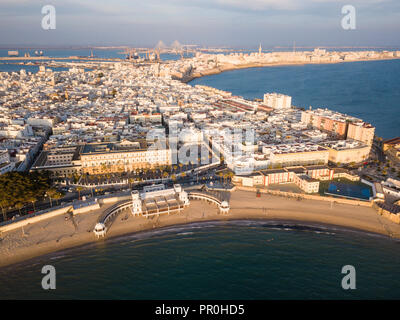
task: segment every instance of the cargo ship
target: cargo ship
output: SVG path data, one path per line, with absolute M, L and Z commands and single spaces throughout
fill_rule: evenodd
M 13 51 L 8 51 L 8 56 L 11 57 L 15 57 L 19 56 L 19 52 L 16 50 L 11 50 Z
M 140 58 L 140 57 L 137 52 L 133 52 L 135 53 L 128 53 L 126 57 L 126 60 L 132 60 L 132 59 L 136 60 Z

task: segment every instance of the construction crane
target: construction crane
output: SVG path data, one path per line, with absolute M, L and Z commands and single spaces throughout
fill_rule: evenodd
M 133 48 L 125 49 L 123 53 L 126 54 L 126 59 L 129 60 L 135 59 L 139 59 L 139 56 L 136 49 Z

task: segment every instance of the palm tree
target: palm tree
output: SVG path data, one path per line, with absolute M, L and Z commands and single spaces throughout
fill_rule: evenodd
M 228 176 L 230 180 L 231 182 L 232 180 L 232 179 L 234 175 L 234 174 L 231 170 L 228 174 Z
M 33 211 L 36 212 L 35 203 L 37 200 L 35 197 L 31 196 L 29 197 L 28 197 L 27 201 L 31 202 L 33 206 Z
M 80 200 L 80 192 L 84 189 L 80 186 L 79 185 L 76 189 L 78 192 L 78 200 Z
M 46 193 L 49 198 L 50 204 L 52 208 L 52 197 L 54 197 L 57 192 L 57 190 L 53 188 L 50 188 Z
M 73 174 L 68 174 L 67 176 L 69 183 L 73 180 Z
M 58 204 L 58 200 L 62 198 L 64 195 L 64 194 L 60 192 L 56 192 L 53 196 L 53 200 L 54 198 L 57 202 L 57 206 Z
M 7 215 L 5 210 L 9 205 L 8 201 L 4 199 L 0 200 L 0 206 L 2 210 L 3 217 L 3 221 L 7 221 Z
M 74 183 L 77 183 L 79 180 L 80 177 L 76 172 L 73 177 L 74 181 Z
M 229 173 L 225 173 L 224 176 L 224 183 L 227 184 L 229 176 Z
M 21 214 L 21 210 L 24 206 L 24 204 L 20 202 L 18 202 L 15 206 L 19 211 L 20 216 Z

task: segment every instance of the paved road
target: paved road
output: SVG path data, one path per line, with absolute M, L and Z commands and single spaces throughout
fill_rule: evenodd
M 381 147 L 375 143 L 374 143 L 372 147 L 374 152 L 378 157 L 378 160 L 381 162 L 385 162 L 386 157 Z
M 57 201 L 52 199 L 52 206 L 49 199 L 39 202 L 34 205 L 30 203 L 20 210 L 14 210 L 7 212 L 8 219 L 11 219 L 13 216 L 22 214 L 23 215 L 28 214 L 28 212 L 34 211 L 34 206 L 36 211 L 44 210 L 61 203 L 68 202 L 72 202 L 78 199 L 78 192 L 67 192 L 65 196 Z M 114 185 L 106 187 L 96 187 L 89 189 L 85 189 L 80 192 L 81 197 L 85 196 L 86 197 L 97 196 L 102 195 L 106 192 L 115 193 L 128 188 L 127 185 Z M 208 177 L 207 181 L 221 181 L 220 177 L 215 176 L 215 169 L 209 172 L 191 176 L 187 176 L 183 178 L 177 180 L 176 183 L 179 183 L 184 186 L 189 186 L 196 183 L 201 183 L 203 177 Z M 149 182 L 143 181 L 142 183 L 136 184 L 134 188 L 137 189 L 149 184 L 153 184 L 153 182 Z M 165 184 L 168 186 L 172 186 L 175 183 L 171 182 Z M 103 190 L 100 192 L 95 192 L 95 188 Z M 3 222 L 3 217 L 4 216 L 0 215 L 0 222 Z

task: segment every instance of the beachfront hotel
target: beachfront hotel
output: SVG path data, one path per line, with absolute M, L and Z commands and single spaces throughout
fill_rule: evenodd
M 341 138 L 345 138 L 347 131 L 347 123 L 346 121 L 348 118 L 339 113 L 326 109 L 320 109 L 312 110 L 310 106 L 310 110 L 303 111 L 301 115 L 301 121 L 306 124 L 318 129 L 331 133 Z
M 54 148 L 42 151 L 30 170 L 44 171 L 45 170 L 51 171 L 56 176 L 68 176 L 72 174 L 80 173 L 99 174 L 115 172 L 123 172 L 132 171 L 137 169 L 152 168 L 171 164 L 171 152 L 166 141 L 165 147 L 157 148 L 153 147 L 152 143 L 142 140 L 137 141 L 125 141 L 118 143 L 100 143 Z
M 356 121 L 358 122 L 353 122 L 349 123 L 347 134 L 347 139 L 351 139 L 363 142 L 364 143 L 369 146 L 373 145 L 373 141 L 375 132 L 375 127 L 368 123 L 366 123 L 362 121 Z
M 131 171 L 136 169 L 153 168 L 164 165 L 171 165 L 171 151 L 165 141 L 165 147 L 157 148 L 153 148 L 151 143 L 144 140 L 129 142 L 121 143 L 109 143 L 89 144 L 85 145 L 80 155 L 82 170 L 85 173 L 91 173 L 118 172 Z
M 301 115 L 301 122 L 323 131 L 331 133 L 341 139 L 351 139 L 361 141 L 368 145 L 372 145 L 375 129 L 371 124 L 365 122 L 360 119 L 326 109 L 319 108 L 314 110 L 313 111 L 310 106 L 310 110 L 303 111 Z

